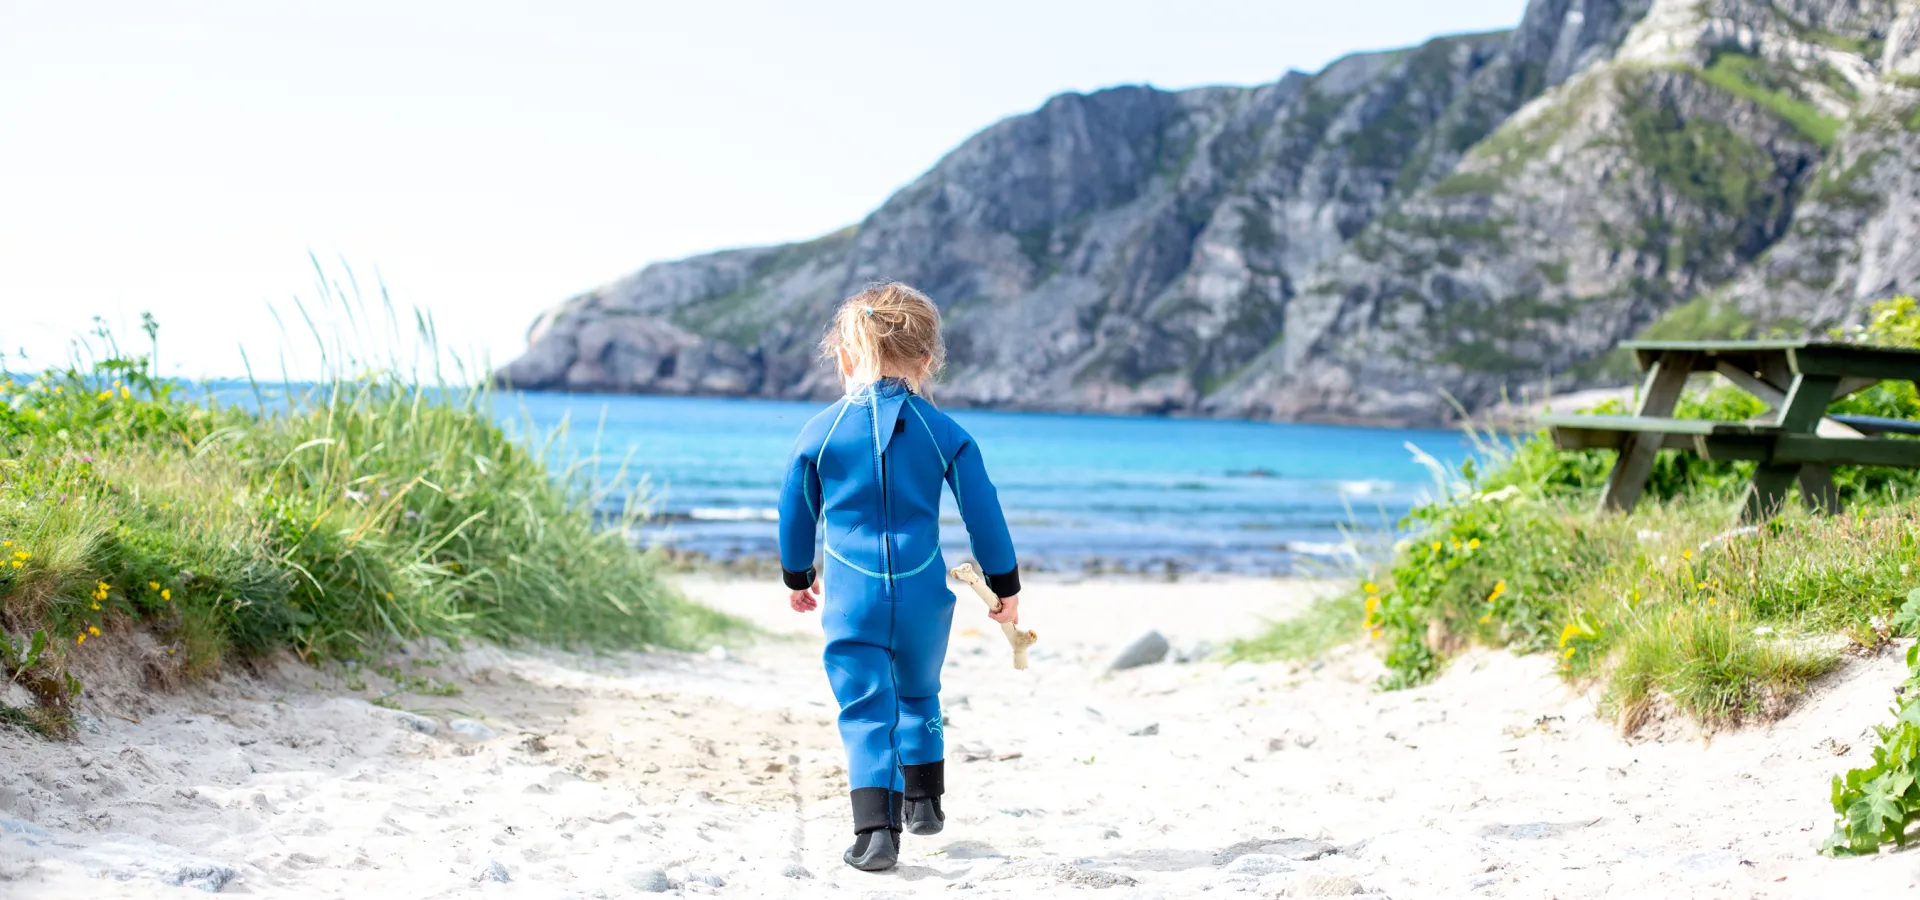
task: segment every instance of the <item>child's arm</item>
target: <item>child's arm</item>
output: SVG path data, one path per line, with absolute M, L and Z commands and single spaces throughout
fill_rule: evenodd
M 790 592 L 790 604 L 796 612 L 805 612 L 813 609 L 820 591 L 813 564 L 815 557 L 815 539 L 821 505 L 821 489 L 815 462 L 797 446 L 789 465 L 778 508 L 779 520 L 779 541 L 783 580 Z
M 969 438 L 956 453 L 948 473 L 949 484 L 968 532 L 974 556 L 995 595 L 1007 601 L 1001 614 L 994 615 L 995 620 L 1017 622 L 1017 601 L 1020 585 L 1016 555 L 996 490 L 987 474 L 981 452 L 975 443 Z

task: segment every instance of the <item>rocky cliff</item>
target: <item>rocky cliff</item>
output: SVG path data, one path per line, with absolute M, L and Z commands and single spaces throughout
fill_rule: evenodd
M 900 279 L 927 289 L 948 319 L 951 364 L 937 392 L 943 402 L 1010 407 L 1421 423 L 1447 420 L 1453 398 L 1471 410 L 1550 382 L 1562 391 L 1625 378 L 1610 348 L 1624 337 L 1821 329 L 1920 279 L 1920 153 L 1906 149 L 1920 129 L 1920 0 L 1534 0 L 1515 31 L 1439 38 L 1413 49 L 1348 56 L 1316 74 L 1291 73 L 1270 85 L 1170 92 L 1135 86 L 1061 97 L 978 133 L 857 225 L 807 243 L 734 250 L 655 265 L 547 311 L 532 328 L 529 351 L 499 374 L 516 387 L 796 397 L 838 393 L 814 347 L 834 303 L 869 280 Z

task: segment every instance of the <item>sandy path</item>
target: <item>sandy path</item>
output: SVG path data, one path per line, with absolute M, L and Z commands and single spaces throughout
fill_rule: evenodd
M 1320 668 L 1170 663 L 1102 677 L 1099 665 L 1116 644 L 1155 623 L 1183 647 L 1232 635 L 1299 606 L 1316 586 L 1274 581 L 1035 585 L 1027 623 L 1044 635 L 1030 673 L 1010 671 L 1001 638 L 970 610 L 960 618 L 948 670 L 949 822 L 945 835 L 909 839 L 902 867 L 887 875 L 852 872 L 837 859 L 847 841 L 842 762 L 812 620 L 781 611 L 765 586 L 691 580 L 690 593 L 789 633 L 717 658 L 669 653 L 589 657 L 546 651 L 423 651 L 397 658 L 398 672 L 460 685 L 459 696 L 395 695 L 417 718 L 358 700 L 392 686 L 385 677 L 289 666 L 153 700 L 128 722 L 102 712 L 77 744 L 50 744 L 0 728 L 0 898 L 197 896 L 207 886 L 265 897 L 631 897 L 670 879 L 675 892 L 753 897 L 1034 896 L 1074 889 L 1111 897 L 1264 896 L 1364 893 L 1397 897 L 1855 897 L 1913 890 L 1917 863 L 1908 853 L 1837 862 L 1812 853 L 1828 824 L 1824 786 L 1833 773 L 1864 758 L 1863 730 L 1882 717 L 1902 668 L 1894 654 L 1852 664 L 1779 725 L 1698 741 L 1626 744 L 1550 674 L 1551 660 L 1480 653 L 1421 690 L 1382 695 L 1369 687 L 1378 663 L 1355 651 Z M 455 735 L 451 719 L 480 719 L 493 736 Z

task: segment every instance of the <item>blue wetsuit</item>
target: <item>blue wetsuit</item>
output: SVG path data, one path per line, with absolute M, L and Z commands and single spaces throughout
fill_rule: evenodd
M 816 529 L 824 531 L 825 580 L 822 619 L 826 637 L 825 666 L 840 708 L 839 727 L 847 752 L 850 787 L 902 790 L 902 767 L 940 762 L 944 757 L 938 692 L 954 605 L 938 540 L 942 484 L 952 489 L 976 558 L 998 597 L 1019 593 L 1017 561 L 995 490 L 987 476 L 980 451 L 966 431 L 897 379 L 885 379 L 856 389 L 814 417 L 800 432 L 779 505 L 782 575 L 792 590 L 813 583 Z

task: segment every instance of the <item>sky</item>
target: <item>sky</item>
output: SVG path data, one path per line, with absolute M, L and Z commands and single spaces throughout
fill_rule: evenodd
M 656 261 L 727 247 L 811 238 L 857 221 L 972 133 L 1061 92 L 1143 83 L 1165 88 L 1270 82 L 1289 69 L 1313 71 L 1346 52 L 1410 45 L 1434 35 L 1514 26 L 1525 0 L 1288 0 L 857 2 L 702 2 L 355 0 L 301 3 L 0 0 L 0 354 L 16 372 L 60 361 L 96 317 L 129 334 L 146 311 L 160 320 L 163 370 L 190 378 L 230 376 L 288 365 L 296 376 L 313 365 L 294 301 L 305 304 L 323 333 L 359 332 L 340 305 L 319 302 L 315 258 L 331 281 L 432 314 L 444 348 L 476 363 L 504 364 L 523 348 L 526 328 L 543 308 Z

